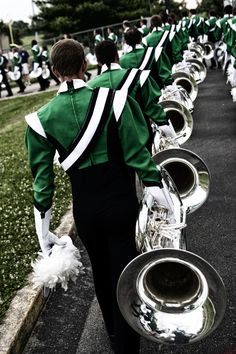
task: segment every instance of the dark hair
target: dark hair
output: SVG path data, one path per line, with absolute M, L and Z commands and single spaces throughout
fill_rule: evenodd
M 129 21 L 128 20 L 124 20 L 123 23 L 123 25 L 129 27 L 130 25 Z
M 145 25 L 147 25 L 147 19 L 144 18 L 139 21 Z
M 101 42 L 95 47 L 95 54 L 98 62 L 102 64 L 102 65 L 105 64 L 109 67 L 111 63 L 115 62 L 119 57 L 118 55 L 117 48 L 114 42 L 109 40 L 105 40 Z
M 136 45 L 137 44 L 141 43 L 142 39 L 142 35 L 140 31 L 136 28 L 138 27 L 133 27 L 127 31 L 124 35 L 124 38 L 127 44 L 131 46 L 134 49 Z
M 228 5 L 224 7 L 224 13 L 227 14 L 232 14 L 232 9 L 233 9 L 231 5 Z
M 78 41 L 71 39 L 63 39 L 54 44 L 51 50 L 51 60 L 54 67 L 59 73 L 62 76 L 70 76 L 76 74 L 80 71 L 82 65 L 85 61 L 84 51 L 82 46 Z
M 197 10 L 195 9 L 190 9 L 189 12 L 193 15 L 195 15 L 197 12 Z
M 32 40 L 31 42 L 31 46 L 37 45 L 38 44 L 36 40 Z
M 161 16 L 157 15 L 153 15 L 151 18 L 151 26 L 152 28 L 157 27 L 161 27 L 162 25 L 162 20 Z
M 215 10 L 210 10 L 209 13 L 210 16 L 216 16 L 216 14 Z

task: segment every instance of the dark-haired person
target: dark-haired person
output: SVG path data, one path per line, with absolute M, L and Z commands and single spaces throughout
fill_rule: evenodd
M 204 26 L 205 22 L 203 17 L 198 15 L 197 10 L 198 9 L 190 9 L 189 12 L 190 21 L 189 26 L 189 33 L 190 37 L 196 41 L 198 40 L 199 36 L 203 35 L 204 33 Z
M 50 75 L 50 77 L 55 81 L 57 86 L 61 83 L 60 82 L 59 80 L 54 73 L 52 69 L 49 56 L 49 52 L 47 46 L 43 46 L 42 49 L 42 64 L 47 65 L 45 66 L 49 69 Z
M 128 49 L 129 51 L 129 47 L 126 43 L 124 39 L 124 36 L 127 31 L 131 28 L 131 25 L 129 21 L 128 20 L 124 20 L 122 24 L 123 30 L 122 45 L 122 50 L 123 54 L 127 53 Z
M 173 81 L 171 74 L 171 64 L 167 55 L 161 46 L 146 47 L 146 49 L 142 44 L 142 36 L 140 32 L 136 27 L 131 27 L 125 34 L 125 40 L 130 48 L 129 52 L 124 55 L 120 56 L 120 64 L 122 68 L 139 68 L 143 70 L 151 70 L 150 74 L 155 81 L 161 89 L 168 85 L 170 85 Z
M 147 19 L 143 18 L 140 21 L 140 28 L 138 28 L 142 35 L 142 37 L 144 37 L 149 34 L 150 30 L 148 26 L 147 25 Z
M 32 40 L 31 45 L 31 50 L 33 57 L 33 61 L 32 63 L 33 67 L 33 71 L 38 67 L 42 68 L 42 48 L 41 48 L 36 40 Z M 40 76 L 37 77 L 38 82 L 40 86 L 40 87 L 39 91 L 43 91 L 47 89 L 49 86 L 49 82 L 48 80 L 43 78 L 41 74 Z
M 137 254 L 135 243 L 135 225 L 138 212 L 138 202 L 132 176 L 136 172 L 143 183 L 150 197 L 166 207 L 170 218 L 174 211 L 170 195 L 166 189 L 159 170 L 145 146 L 146 139 L 139 130 L 144 119 L 136 101 L 127 96 L 127 90 L 116 91 L 106 88 L 90 89 L 83 80 L 86 69 L 86 62 L 82 46 L 72 39 L 59 40 L 51 49 L 51 59 L 55 73 L 62 83 L 57 94 L 51 101 L 36 112 L 26 116 L 28 127 L 26 133 L 26 144 L 34 181 L 33 185 L 34 195 L 34 207 L 36 230 L 42 250 L 48 254 L 53 244 L 60 241 L 55 235 L 49 232 L 50 219 L 54 190 L 53 162 L 56 149 L 60 156 L 59 161 L 65 172 L 69 175 L 72 189 L 73 205 L 73 213 L 78 233 L 88 252 L 92 265 L 95 289 L 109 336 L 114 342 L 114 350 L 116 354 L 139 353 L 139 336 L 126 322 L 120 312 L 116 298 L 116 288 L 118 279 L 123 269 Z M 135 104 L 137 109 L 134 113 Z
M 97 45 L 104 40 L 104 37 L 102 35 L 102 30 L 100 29 L 95 29 L 94 32 L 94 47 L 96 48 Z M 101 68 L 99 64 L 97 66 L 97 74 L 98 76 L 101 72 Z
M 176 56 L 175 51 L 175 49 L 173 45 L 172 40 L 175 35 L 175 31 L 170 31 L 172 30 L 167 29 L 163 26 L 162 17 L 159 15 L 153 15 L 150 20 L 150 32 L 147 36 L 142 39 L 142 43 L 147 47 L 155 47 L 159 46 L 166 54 L 170 63 L 170 69 L 172 68 L 173 64 L 177 63 L 177 62 L 182 60 L 182 56 L 180 57 Z
M 174 137 L 175 133 L 171 123 L 167 120 L 166 115 L 162 107 L 157 103 L 161 94 L 159 87 L 149 75 L 150 71 L 144 70 L 139 70 L 135 68 L 131 69 L 122 69 L 119 63 L 119 56 L 115 45 L 107 41 L 103 41 L 96 47 L 95 52 L 98 61 L 102 68 L 101 74 L 90 81 L 89 86 L 93 88 L 100 87 L 107 87 L 113 89 L 120 89 L 124 88 L 128 90 L 128 94 L 138 102 L 145 118 L 149 132 L 149 138 L 147 144 L 147 146 L 150 152 L 153 140 L 153 134 L 151 125 L 151 121 L 155 123 L 169 136 Z
M 108 27 L 107 32 L 108 34 L 107 39 L 112 41 L 113 43 L 117 44 L 118 42 L 118 37 L 114 32 L 113 28 L 112 27 Z
M 214 10 L 210 10 L 209 13 L 208 18 L 205 22 L 205 27 L 204 25 L 205 30 L 206 31 L 204 31 L 207 36 L 207 40 L 213 44 L 215 46 L 216 39 L 215 34 L 215 30 L 217 18 Z M 210 58 L 211 64 L 210 68 L 213 69 L 217 67 L 217 61 L 215 57 Z
M 14 47 L 12 48 L 13 56 L 12 62 L 13 64 L 13 68 L 14 72 L 16 70 L 20 72 L 20 76 L 18 80 L 16 80 L 17 85 L 19 86 L 19 90 L 18 93 L 24 93 L 26 87 L 23 82 L 22 79 L 22 59 L 19 52 L 19 48 L 18 47 Z

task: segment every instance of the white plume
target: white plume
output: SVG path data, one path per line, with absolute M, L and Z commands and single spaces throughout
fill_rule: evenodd
M 66 235 L 59 238 L 67 243 L 63 246 L 54 244 L 51 254 L 48 256 L 39 251 L 39 257 L 31 264 L 33 268 L 33 278 L 32 280 L 35 288 L 40 285 L 51 289 L 55 287 L 57 283 L 60 284 L 64 290 L 68 290 L 68 283 L 70 280 L 75 281 L 80 272 L 83 267 L 82 263 L 80 261 L 81 258 L 79 250 L 74 246 L 70 237 Z
M 227 82 L 229 82 L 232 87 L 236 87 L 236 69 L 232 66 L 234 65 L 230 64 L 227 71 Z
M 231 89 L 231 93 L 233 102 L 236 102 L 236 87 L 234 87 Z

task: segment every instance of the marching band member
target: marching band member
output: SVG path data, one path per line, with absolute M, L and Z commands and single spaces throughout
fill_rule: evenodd
M 139 353 L 139 336 L 125 321 L 119 310 L 116 298 L 116 287 L 119 276 L 124 268 L 137 254 L 135 243 L 135 225 L 138 212 L 138 202 L 132 176 L 135 170 L 151 197 L 167 208 L 169 216 L 174 214 L 173 206 L 169 193 L 163 187 L 160 172 L 145 146 L 146 140 L 139 134 L 142 114 L 139 108 L 134 112 L 135 101 L 127 95 L 127 90 L 116 91 L 106 88 L 90 89 L 83 80 L 86 67 L 86 62 L 82 47 L 77 41 L 70 39 L 59 40 L 52 48 L 51 59 L 55 73 L 62 83 L 59 89 L 58 95 L 36 113 L 26 116 L 27 125 L 26 140 L 30 165 L 33 174 L 34 204 L 36 228 L 41 246 L 48 253 L 54 242 L 59 242 L 58 238 L 49 231 L 50 216 L 54 190 L 53 160 L 56 148 L 59 152 L 61 166 L 70 177 L 73 200 L 73 212 L 78 234 L 87 249 L 92 265 L 96 293 L 109 336 L 114 342 L 116 354 Z
M 197 13 L 197 9 L 190 9 L 189 12 L 190 21 L 189 26 L 189 33 L 191 38 L 195 41 L 197 41 L 198 40 L 200 36 L 204 34 L 204 18 L 198 15 Z
M 135 26 L 125 33 L 125 42 L 129 45 L 130 49 L 126 54 L 121 56 L 120 60 L 120 64 L 122 68 L 139 68 L 143 70 L 151 70 L 150 74 L 156 82 L 160 88 L 162 88 L 172 83 L 173 81 L 171 74 L 171 64 L 167 55 L 164 50 L 162 46 L 150 47 L 143 47 L 142 42 L 142 38 L 141 34 Z
M 42 51 L 42 63 L 45 63 L 46 67 L 48 68 L 50 73 L 50 77 L 56 82 L 56 85 L 59 85 L 60 83 L 59 79 L 57 78 L 53 72 L 52 68 L 51 67 L 50 58 L 49 60 L 49 55 L 48 51 L 47 46 L 43 46 Z
M 24 93 L 24 91 L 26 87 L 23 82 L 22 79 L 22 59 L 19 53 L 19 49 L 18 47 L 14 47 L 12 48 L 13 56 L 13 63 L 14 71 L 19 71 L 20 73 L 20 75 L 19 79 L 15 80 L 19 87 L 19 89 L 18 93 Z
M 208 18 L 205 22 L 205 33 L 207 36 L 207 40 L 212 43 L 215 44 L 216 40 L 215 33 L 215 29 L 217 18 L 215 15 L 215 11 L 211 10 L 209 13 L 209 17 Z M 210 67 L 211 69 L 216 68 L 217 64 L 217 61 L 215 57 L 214 57 L 212 58 L 211 59 L 211 65 Z
M 118 43 L 118 37 L 114 32 L 112 27 L 108 27 L 107 29 L 108 35 L 107 39 L 110 40 L 116 44 Z
M 119 55 L 116 46 L 108 41 L 103 41 L 96 47 L 95 52 L 98 61 L 102 67 L 101 75 L 98 76 L 89 82 L 89 86 L 93 88 L 100 87 L 106 87 L 114 89 L 121 89 L 123 88 L 128 89 L 128 94 L 138 102 L 145 118 L 149 132 L 149 138 L 147 144 L 149 151 L 151 151 L 153 139 L 153 134 L 151 124 L 152 121 L 164 129 L 168 130 L 169 136 L 174 137 L 175 133 L 171 123 L 167 120 L 166 115 L 162 107 L 158 103 L 159 98 L 161 95 L 160 89 L 155 82 L 149 75 L 150 71 L 134 69 L 122 69 L 119 63 Z
M 224 7 L 224 16 L 216 21 L 216 25 L 214 33 L 217 42 L 218 41 L 223 41 L 224 43 L 224 37 L 226 36 L 228 29 L 228 20 L 233 17 L 232 12 L 232 6 L 230 5 L 228 5 Z M 226 69 L 230 60 L 230 54 L 229 54 L 227 46 L 226 47 L 224 56 L 223 69 L 224 70 Z
M 13 96 L 13 91 L 12 93 L 11 87 L 8 81 L 7 72 L 8 59 L 3 55 L 1 49 L 0 50 L 0 75 L 2 75 L 2 81 L 5 86 L 5 87 L 7 91 L 8 92 L 7 97 Z M 1 97 L 1 80 L 0 82 L 0 99 Z
M 103 38 L 101 29 L 97 29 L 95 30 L 94 31 L 94 37 L 95 35 L 94 42 L 94 47 L 95 47 L 101 42 L 105 39 Z M 101 68 L 100 65 L 97 65 L 97 74 L 98 76 L 101 72 Z
M 147 19 L 143 18 L 140 21 L 140 27 L 137 29 L 141 32 L 142 36 L 143 37 L 147 36 L 149 34 L 150 30 L 147 25 Z
M 33 57 L 33 72 L 36 68 L 40 67 L 41 69 L 42 65 L 42 49 L 38 44 L 36 40 L 32 40 L 31 45 L 31 49 Z M 47 89 L 49 86 L 49 82 L 47 79 L 43 79 L 42 75 L 41 75 L 37 77 L 40 87 L 39 91 L 43 91 Z
M 30 79 L 29 76 L 29 54 L 27 50 L 26 50 L 22 47 L 20 47 L 19 53 L 22 59 L 22 76 L 23 80 L 26 85 L 31 85 Z

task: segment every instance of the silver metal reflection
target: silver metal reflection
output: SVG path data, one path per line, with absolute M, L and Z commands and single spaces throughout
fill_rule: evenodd
M 190 137 L 192 133 L 193 127 L 193 118 L 191 113 L 190 112 L 184 105 L 177 101 L 172 99 L 168 99 L 164 100 L 160 100 L 159 103 L 163 108 L 166 113 L 167 119 L 169 119 L 170 120 L 177 135 L 178 139 L 178 144 L 181 145 L 187 141 Z
M 204 338 L 217 328 L 224 315 L 226 303 L 226 297 L 224 285 L 221 278 L 211 265 L 200 257 L 186 250 L 185 225 L 186 210 L 184 206 L 173 181 L 167 172 L 162 167 L 161 171 L 164 182 L 169 189 L 174 206 L 176 223 L 170 224 L 166 209 L 154 203 L 151 208 L 147 206 L 144 197 L 140 207 L 140 211 L 136 226 L 136 237 L 137 249 L 142 253 L 128 264 L 121 274 L 117 288 L 117 299 L 122 314 L 131 327 L 141 335 L 154 342 L 168 344 L 191 344 Z

